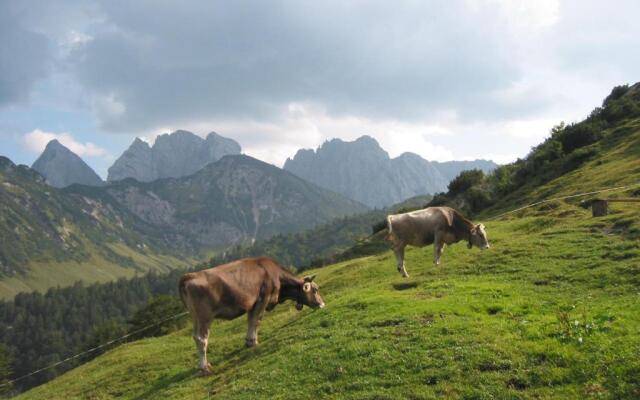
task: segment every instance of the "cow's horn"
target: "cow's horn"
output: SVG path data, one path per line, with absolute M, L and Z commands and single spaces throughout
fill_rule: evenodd
M 308 276 L 304 277 L 304 281 L 307 282 L 311 282 L 315 279 L 316 275 L 311 275 L 313 276 Z

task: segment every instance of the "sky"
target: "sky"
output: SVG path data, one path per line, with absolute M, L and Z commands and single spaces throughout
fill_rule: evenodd
M 440 161 L 485 158 L 504 163 L 526 155 L 557 123 L 580 121 L 617 85 L 640 82 L 640 1 L 499 0 L 407 1 L 173 1 L 163 0 L 53 1 L 7 0 L 0 2 L 0 154 L 30 166 L 49 140 L 56 138 L 79 155 L 105 179 L 108 168 L 137 136 L 151 142 L 160 134 L 183 128 L 203 136 L 212 131 L 239 141 L 244 153 L 280 166 L 300 148 L 315 148 L 330 138 L 353 140 L 364 134 L 374 137 L 393 158 L 409 150 L 427 159 Z

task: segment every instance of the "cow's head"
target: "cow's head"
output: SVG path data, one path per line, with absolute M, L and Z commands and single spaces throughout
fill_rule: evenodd
M 470 235 L 468 247 L 471 248 L 473 245 L 483 250 L 490 248 L 486 232 L 485 226 L 482 224 L 478 224 L 473 227 L 470 232 Z
M 295 308 L 301 311 L 304 305 L 315 309 L 322 308 L 326 305 L 319 293 L 319 287 L 313 280 L 315 276 L 310 276 L 304 277 L 302 285 L 300 287 L 300 292 L 298 297 L 298 301 Z

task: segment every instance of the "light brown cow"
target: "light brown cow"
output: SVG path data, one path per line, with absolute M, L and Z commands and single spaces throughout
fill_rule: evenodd
M 425 209 L 402 214 L 388 215 L 386 221 L 387 235 L 385 239 L 390 242 L 396 257 L 398 271 L 405 277 L 409 276 L 406 270 L 404 260 L 404 250 L 407 245 L 422 247 L 434 243 L 434 264 L 439 265 L 445 243 L 449 245 L 464 240 L 468 241 L 468 248 L 475 246 L 485 250 L 490 247 L 487 237 L 485 228 L 483 224 L 475 225 L 464 217 L 457 211 L 448 207 L 430 207 Z
M 210 366 L 207 361 L 207 349 L 210 323 L 215 319 L 231 320 L 248 312 L 248 330 L 245 343 L 248 348 L 258 344 L 258 326 L 266 309 L 270 311 L 278 304 L 288 300 L 296 300 L 296 309 L 301 310 L 304 304 L 312 308 L 323 308 L 325 304 L 318 291 L 319 287 L 313 281 L 314 277 L 299 278 L 282 267 L 272 259 L 267 257 L 243 259 L 208 269 L 183 275 L 179 283 L 179 292 L 182 300 L 193 318 L 193 336 L 199 356 L 199 367 L 204 374 L 210 373 Z

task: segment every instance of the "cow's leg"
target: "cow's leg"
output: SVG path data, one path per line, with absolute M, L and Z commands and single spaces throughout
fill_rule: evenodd
M 248 315 L 248 329 L 245 343 L 247 347 L 253 347 L 258 344 L 258 329 L 267 305 L 266 299 L 261 298 L 249 312 Z
M 394 253 L 396 258 L 397 264 L 397 269 L 403 276 L 404 277 L 409 277 L 409 275 L 406 270 L 405 266 L 404 257 L 405 245 L 402 245 L 394 247 Z
M 194 322 L 193 338 L 195 342 L 199 358 L 198 366 L 202 373 L 206 375 L 211 373 L 210 365 L 207 361 L 207 352 L 209 332 L 209 328 L 212 320 L 208 318 L 196 318 Z
M 435 266 L 440 264 L 440 260 L 444 247 L 445 244 L 441 237 L 440 238 L 437 234 L 434 241 L 434 262 Z

